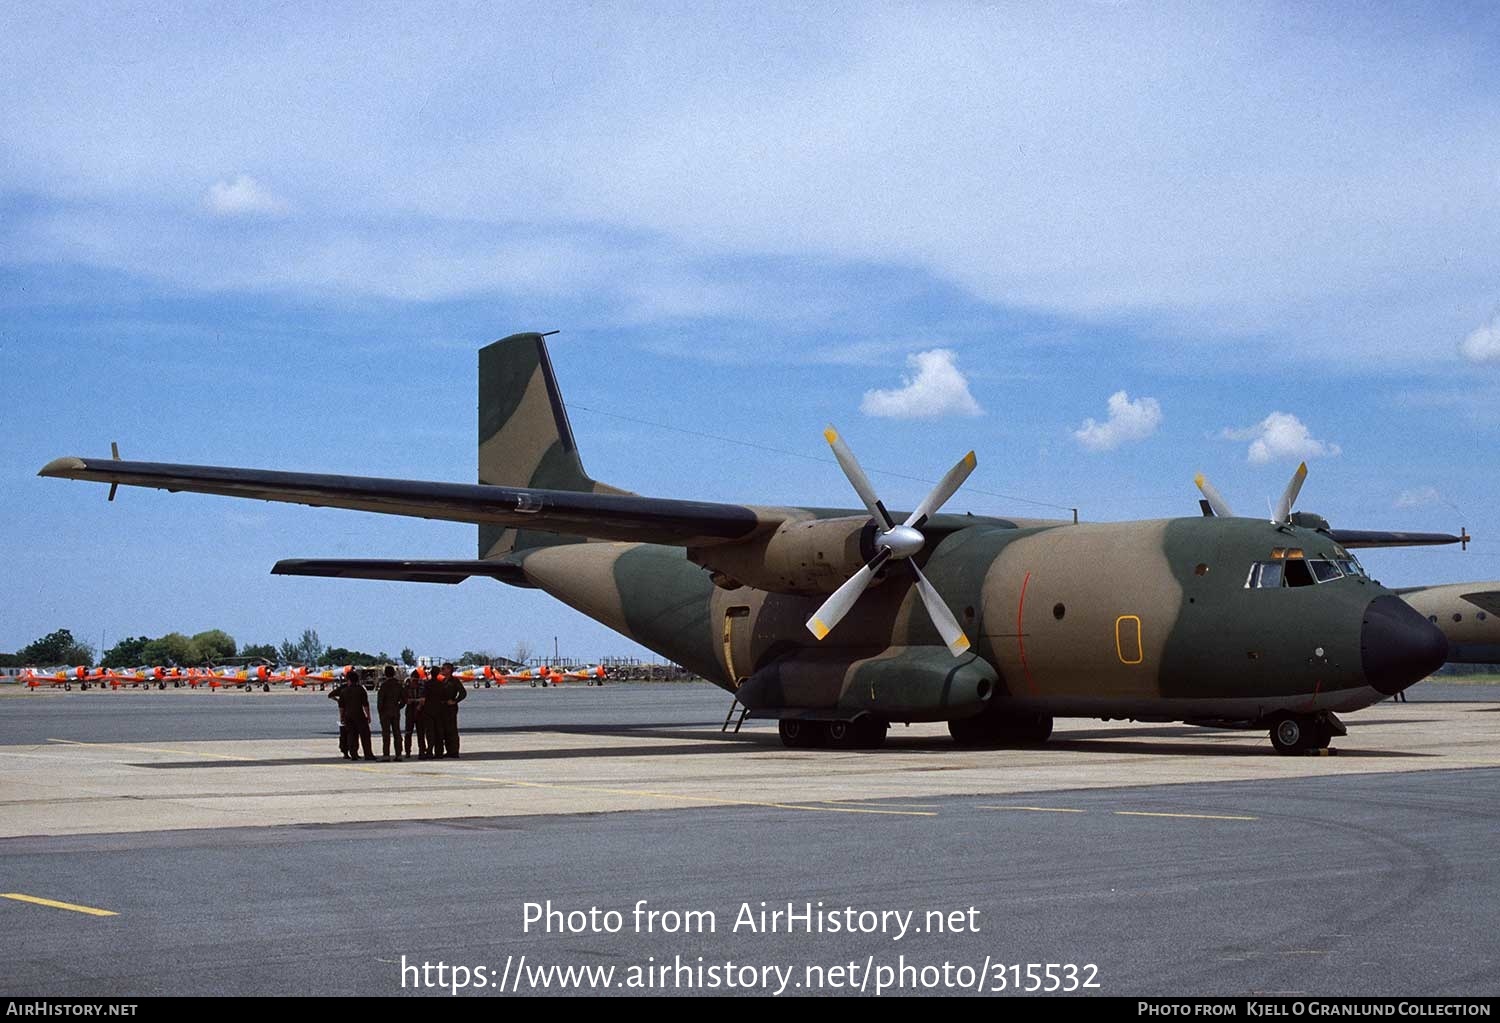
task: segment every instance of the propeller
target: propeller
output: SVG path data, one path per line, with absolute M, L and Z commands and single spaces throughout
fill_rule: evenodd
M 946 474 L 902 524 L 896 524 L 874 490 L 854 455 L 833 426 L 823 432 L 838 462 L 876 524 L 875 555 L 832 594 L 805 624 L 818 640 L 822 640 L 848 613 L 882 567 L 892 560 L 904 561 L 926 611 L 953 656 L 961 656 L 969 646 L 969 640 L 941 597 L 911 558 L 923 549 L 926 540 L 920 529 L 962 485 L 978 464 L 971 450 Z
M 1279 525 L 1289 525 L 1293 507 L 1308 473 L 1305 461 L 1297 467 L 1278 501 L 1271 510 L 1271 523 Z M 1201 472 L 1195 476 L 1195 484 L 1204 495 L 1206 506 L 1205 514 L 1221 517 L 1233 517 L 1234 513 L 1227 502 Z

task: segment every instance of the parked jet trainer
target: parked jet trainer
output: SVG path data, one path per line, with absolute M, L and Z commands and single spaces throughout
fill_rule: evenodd
M 890 722 L 944 721 L 960 744 L 1044 741 L 1058 715 L 1263 727 L 1283 754 L 1321 748 L 1344 729 L 1336 714 L 1366 707 L 1422 679 L 1445 660 L 1444 633 L 1363 572 L 1348 547 L 1458 541 L 1458 537 L 1342 532 L 1302 525 L 1290 510 L 1302 477 L 1295 477 L 1271 521 L 1221 516 L 1091 524 L 940 513 L 976 464 L 971 452 L 907 515 L 888 513 L 845 443 L 831 427 L 825 435 L 864 505 L 863 510 L 747 506 L 640 497 L 594 481 L 583 470 L 542 335 L 528 332 L 480 350 L 478 485 L 68 457 L 49 462 L 40 475 L 475 523 L 479 525 L 479 560 L 302 560 L 278 562 L 276 573 L 452 583 L 477 575 L 543 591 L 733 692 L 757 716 L 776 718 L 786 746 L 869 747 L 883 742 Z

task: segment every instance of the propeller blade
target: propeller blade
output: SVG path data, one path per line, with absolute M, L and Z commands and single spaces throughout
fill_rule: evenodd
M 908 527 L 919 528 L 933 514 L 947 502 L 962 485 L 978 464 L 972 449 L 944 476 L 904 523 Z
M 1200 473 L 1195 476 L 1194 482 L 1207 500 L 1210 508 L 1215 515 L 1221 517 L 1233 517 L 1234 513 L 1228 504 L 1215 488 L 1207 480 L 1204 474 Z
M 1292 476 L 1274 511 L 1274 522 L 1284 524 L 1289 522 L 1293 506 L 1307 475 L 1307 466 L 1305 461 L 1300 464 Z
M 846 476 L 871 514 L 885 531 L 894 526 L 894 522 L 880 501 L 868 479 L 852 452 L 833 426 L 829 425 L 824 432 L 825 438 L 833 449 L 834 454 Z
M 915 579 L 916 587 L 929 616 L 953 656 L 960 657 L 969 649 L 970 643 L 966 635 L 939 594 L 914 562 L 907 562 Z
M 827 599 L 807 622 L 806 626 L 820 642 L 837 625 L 853 606 L 868 586 L 876 573 L 890 557 L 890 548 L 882 548 L 870 561 L 844 583 Z

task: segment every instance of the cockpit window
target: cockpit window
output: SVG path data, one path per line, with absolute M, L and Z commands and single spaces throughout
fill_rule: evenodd
M 1308 564 L 1318 583 L 1329 582 L 1341 578 L 1344 574 L 1340 568 L 1333 562 L 1325 560 L 1310 560 Z
M 1314 585 L 1316 581 L 1306 561 L 1301 559 L 1290 559 L 1284 562 L 1283 577 L 1284 585 L 1290 587 L 1309 586 Z
M 1245 588 L 1266 588 L 1299 587 L 1335 581 L 1350 573 L 1334 561 L 1322 559 L 1306 559 L 1298 557 L 1258 562 L 1252 565 Z
M 1345 575 L 1363 578 L 1368 578 L 1367 574 L 1363 567 L 1354 555 L 1341 548 L 1335 548 L 1334 562 L 1341 568 Z
M 1248 588 L 1280 588 L 1283 583 L 1283 561 L 1269 561 L 1253 564 L 1246 586 Z

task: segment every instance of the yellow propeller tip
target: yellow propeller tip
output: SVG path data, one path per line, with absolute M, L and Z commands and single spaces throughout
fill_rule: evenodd
M 826 441 L 833 444 L 838 438 L 838 432 L 831 426 L 822 431 Z
M 970 646 L 970 642 L 967 636 L 963 634 L 961 634 L 954 642 L 953 646 L 959 650 L 967 650 Z
M 1194 480 L 1195 485 L 1201 488 L 1205 480 L 1204 474 L 1200 472 L 1195 475 Z
M 977 463 L 977 460 L 974 451 L 970 450 L 964 458 L 964 462 L 968 468 L 973 469 Z
M 813 619 L 808 626 L 810 630 L 819 641 L 826 637 L 830 630 L 821 620 Z

